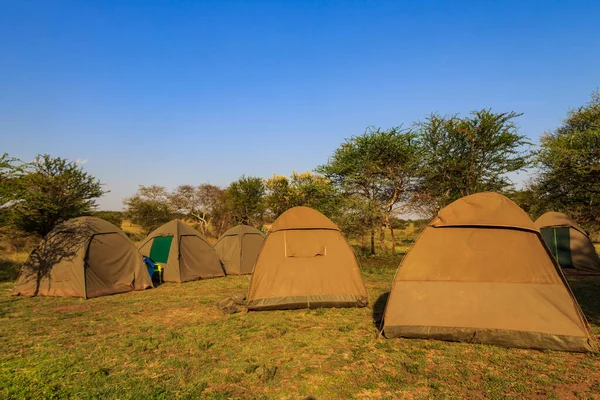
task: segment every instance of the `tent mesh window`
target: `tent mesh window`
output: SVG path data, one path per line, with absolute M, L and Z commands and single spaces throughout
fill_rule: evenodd
M 161 263 L 167 263 L 171 245 L 173 238 L 172 236 L 158 236 L 153 239 L 153 241 L 150 252 L 150 257 L 154 262 Z
M 553 255 L 558 261 L 562 268 L 574 268 L 571 255 L 570 240 L 570 228 L 542 228 L 541 232 L 544 240 L 550 249 Z

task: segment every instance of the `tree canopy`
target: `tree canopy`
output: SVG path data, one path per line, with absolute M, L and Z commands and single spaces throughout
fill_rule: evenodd
M 45 237 L 56 225 L 66 220 L 88 214 L 96 207 L 96 199 L 106 193 L 102 188 L 102 184 L 95 178 L 87 173 L 77 164 L 61 158 L 53 158 L 49 155 L 45 154 L 39 156 L 31 163 L 25 165 L 23 173 L 13 180 L 12 187 L 14 191 L 14 203 L 9 207 L 12 222 L 16 227 L 27 233 L 35 233 Z
M 521 115 L 514 112 L 493 113 L 489 108 L 473 112 L 468 117 L 431 115 L 424 121 L 414 124 L 419 135 L 420 157 L 419 183 L 413 203 L 416 209 L 427 216 L 433 215 L 440 209 L 458 198 L 479 192 L 492 191 L 501 192 L 513 187 L 508 174 L 522 170 L 530 164 L 530 154 L 527 148 L 530 144 L 525 135 L 519 133 L 515 119 Z
M 224 190 L 215 185 L 207 184 L 202 184 L 197 186 L 189 185 L 180 185 L 172 192 L 167 195 L 170 208 L 173 212 L 184 216 L 198 225 L 202 234 L 206 234 L 212 221 L 216 215 L 219 208 L 219 202 L 224 200 L 223 196 Z
M 136 194 L 129 198 L 124 200 L 124 204 L 127 208 L 125 212 L 125 217 L 135 224 L 140 225 L 146 234 L 166 223 L 172 220 L 176 216 L 172 211 L 168 203 L 168 193 L 165 187 L 157 185 L 146 186 L 140 185 Z
M 17 199 L 17 188 L 15 184 L 17 179 L 23 171 L 23 164 L 18 159 L 11 157 L 6 153 L 0 155 L 0 224 L 5 225 L 10 217 L 9 209 L 8 205 Z
M 265 181 L 267 191 L 266 200 L 268 208 L 271 213 L 271 218 L 275 219 L 284 212 L 290 208 L 298 206 L 305 206 L 313 208 L 331 218 L 335 218 L 339 211 L 340 196 L 336 189 L 328 179 L 321 175 L 308 172 L 298 173 L 294 171 L 290 177 L 275 175 L 271 178 Z
M 23 164 L 18 159 L 11 157 L 6 153 L 0 155 L 0 208 L 4 207 L 12 200 L 14 200 L 16 188 L 15 185 L 16 178 L 23 172 Z
M 540 172 L 533 186 L 539 201 L 544 209 L 567 212 L 579 222 L 590 222 L 600 218 L 600 92 L 595 92 L 587 104 L 570 111 L 562 125 L 555 130 L 542 135 L 540 149 L 537 155 L 537 160 Z
M 265 185 L 263 179 L 256 177 L 249 177 L 243 176 L 230 184 L 226 191 L 226 200 L 231 212 L 231 216 L 235 224 L 244 224 L 259 227 L 262 225 L 265 211 Z
M 381 224 L 380 238 L 382 250 L 386 251 L 384 236 L 386 227 L 392 230 L 390 223 L 390 218 L 397 209 L 398 205 L 408 200 L 413 189 L 419 165 L 418 160 L 419 149 L 416 135 L 412 130 L 395 127 L 387 130 L 379 128 L 368 128 L 363 135 L 352 137 L 341 144 L 339 148 L 334 151 L 327 164 L 318 167 L 317 171 L 323 174 L 333 182 L 348 196 L 357 195 L 363 197 L 365 205 L 370 208 L 368 215 L 375 215 Z M 371 251 L 374 252 L 374 240 L 372 240 Z M 395 243 L 392 243 L 392 250 L 395 251 Z

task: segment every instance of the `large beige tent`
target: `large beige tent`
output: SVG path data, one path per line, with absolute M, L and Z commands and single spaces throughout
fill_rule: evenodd
M 600 258 L 585 230 L 565 214 L 556 212 L 549 212 L 544 214 L 535 221 L 535 225 L 541 232 L 543 238 L 553 254 L 557 259 L 565 274 L 590 275 L 600 275 Z
M 393 284 L 384 315 L 384 336 L 389 337 L 427 338 L 454 341 L 493 344 L 510 347 L 580 351 L 590 351 L 592 345 L 586 321 L 556 262 L 543 243 L 540 233 L 525 212 L 509 199 L 496 193 L 480 193 L 459 199 L 443 209 L 426 227 L 401 263 Z
M 253 270 L 258 255 L 264 241 L 264 234 L 256 228 L 244 225 L 239 225 L 228 230 L 220 237 L 214 248 L 227 274 L 232 275 L 251 274 Z
M 92 217 L 81 217 L 64 222 L 46 236 L 32 253 L 22 268 L 12 295 L 21 295 L 68 296 L 88 298 L 150 288 L 153 284 L 140 254 L 135 246 L 121 230 L 107 221 Z
M 194 280 L 212 278 L 225 276 L 217 255 L 210 244 L 195 230 L 179 220 L 173 220 L 161 226 L 149 234 L 140 247 L 140 252 L 154 261 L 164 267 L 163 279 L 167 282 L 176 282 L 180 283 Z
M 358 262 L 351 248 L 336 225 L 321 213 L 308 207 L 295 207 L 284 212 L 271 226 L 260 253 L 252 276 L 248 298 L 248 310 L 259 310 L 332 307 L 362 307 L 367 305 L 368 301 Z

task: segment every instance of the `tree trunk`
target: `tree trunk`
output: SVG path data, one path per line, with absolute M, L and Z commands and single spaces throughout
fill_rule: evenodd
M 384 255 L 387 251 L 387 247 L 385 241 L 385 232 L 386 228 L 385 225 L 382 224 L 380 228 L 380 244 L 382 253 L 384 253 Z
M 391 240 L 392 254 L 395 255 L 396 255 L 396 242 L 394 234 L 394 230 L 390 223 L 388 226 L 391 234 Z
M 372 228 L 371 231 L 371 239 L 370 241 L 371 255 L 375 255 L 375 228 Z
M 40 288 L 42 277 L 42 273 L 41 271 L 37 271 L 36 282 L 36 287 L 33 296 L 34 297 L 38 296 Z

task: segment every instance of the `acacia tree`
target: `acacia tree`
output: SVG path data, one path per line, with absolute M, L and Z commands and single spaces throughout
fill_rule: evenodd
M 461 118 L 457 116 L 443 117 L 434 113 L 424 121 L 415 124 L 415 128 L 419 134 L 421 164 L 419 184 L 413 202 L 414 208 L 422 214 L 432 216 L 440 209 L 458 198 L 478 192 L 491 191 L 505 191 L 513 186 L 506 174 L 524 169 L 529 163 L 530 153 L 523 148 L 530 145 L 525 136 L 519 134 L 517 124 L 513 121 L 520 115 L 514 112 L 504 113 L 493 113 L 489 108 L 473 112 L 467 117 Z
M 392 252 L 395 253 L 395 239 L 393 229 L 390 220 L 393 214 L 398 211 L 398 206 L 408 200 L 413 189 L 418 168 L 418 149 L 415 132 L 396 127 L 388 130 L 370 128 L 362 135 L 346 139 L 330 158 L 327 164 L 318 167 L 317 171 L 323 174 L 335 184 L 348 196 L 360 195 L 364 198 L 364 202 L 370 210 L 367 214 L 376 216 L 380 223 L 380 236 L 381 248 L 383 252 L 387 251 L 385 240 L 385 229 L 389 229 L 392 235 Z M 371 230 L 371 253 L 375 254 L 375 225 Z
M 53 158 L 45 153 L 37 157 L 33 162 L 26 165 L 22 174 L 13 180 L 12 185 L 14 192 L 14 202 L 9 207 L 10 218 L 14 226 L 25 232 L 45 236 L 59 223 L 69 219 L 89 214 L 96 206 L 96 199 L 106 193 L 102 188 L 102 184 L 95 178 L 87 173 L 75 163 L 61 158 Z
M 10 215 L 8 205 L 16 199 L 15 195 L 16 193 L 15 181 L 23 172 L 23 164 L 18 159 L 11 157 L 6 153 L 0 155 L 0 225 L 5 225 Z
M 570 111 L 566 119 L 560 127 L 543 135 L 541 139 L 541 146 L 536 156 L 540 172 L 533 187 L 540 201 L 547 209 L 568 211 L 575 220 L 583 223 L 597 220 L 600 216 L 600 91 L 592 94 L 590 102 L 585 105 Z
M 258 227 L 262 225 L 265 208 L 265 186 L 262 178 L 254 177 L 249 177 L 243 176 L 236 181 L 232 182 L 226 191 L 226 200 L 231 212 L 231 216 L 234 222 L 240 224 L 244 224 Z
M 347 193 L 342 196 L 338 196 L 338 201 L 336 201 L 337 211 L 332 217 L 333 221 L 337 224 L 347 237 L 354 238 L 365 238 L 363 237 L 371 231 L 370 240 L 370 247 L 369 251 L 373 254 L 375 248 L 373 227 L 380 223 L 380 219 L 379 210 L 375 206 L 371 204 L 367 198 L 359 194 L 351 194 Z
M 294 171 L 290 177 L 275 175 L 265 181 L 267 191 L 266 200 L 267 205 L 274 219 L 290 208 L 298 206 L 305 206 L 313 208 L 328 216 L 330 218 L 335 219 L 340 210 L 339 207 L 340 197 L 336 188 L 328 179 L 321 175 L 308 172 L 300 173 Z
M 214 231 L 213 232 L 214 236 L 219 237 L 234 224 L 233 213 L 229 206 L 228 195 L 227 190 L 220 189 L 220 192 L 215 192 L 214 202 L 211 208 L 211 223 Z
M 125 217 L 135 224 L 140 225 L 145 233 L 147 233 L 172 220 L 175 216 L 170 207 L 168 201 L 168 194 L 166 188 L 162 186 L 154 185 L 148 186 L 140 185 L 136 194 L 129 198 L 125 199 L 123 203 L 126 206 Z
M 224 195 L 225 190 L 217 186 L 209 184 L 203 184 L 197 187 L 201 209 L 205 211 L 208 224 L 213 226 L 214 231 L 214 235 L 218 237 L 223 231 L 224 223 L 227 220 L 223 218 L 226 214 L 223 209 L 223 207 L 226 203 Z
M 4 208 L 11 200 L 14 200 L 15 190 L 15 183 L 16 179 L 23 171 L 23 166 L 18 159 L 11 157 L 6 153 L 0 155 L 0 208 Z
M 171 209 L 175 212 L 183 215 L 199 224 L 202 234 L 206 234 L 212 221 L 212 217 L 219 205 L 217 204 L 221 201 L 224 190 L 215 185 L 207 184 L 203 184 L 198 186 L 186 185 L 179 185 L 173 192 L 168 195 L 168 199 Z

